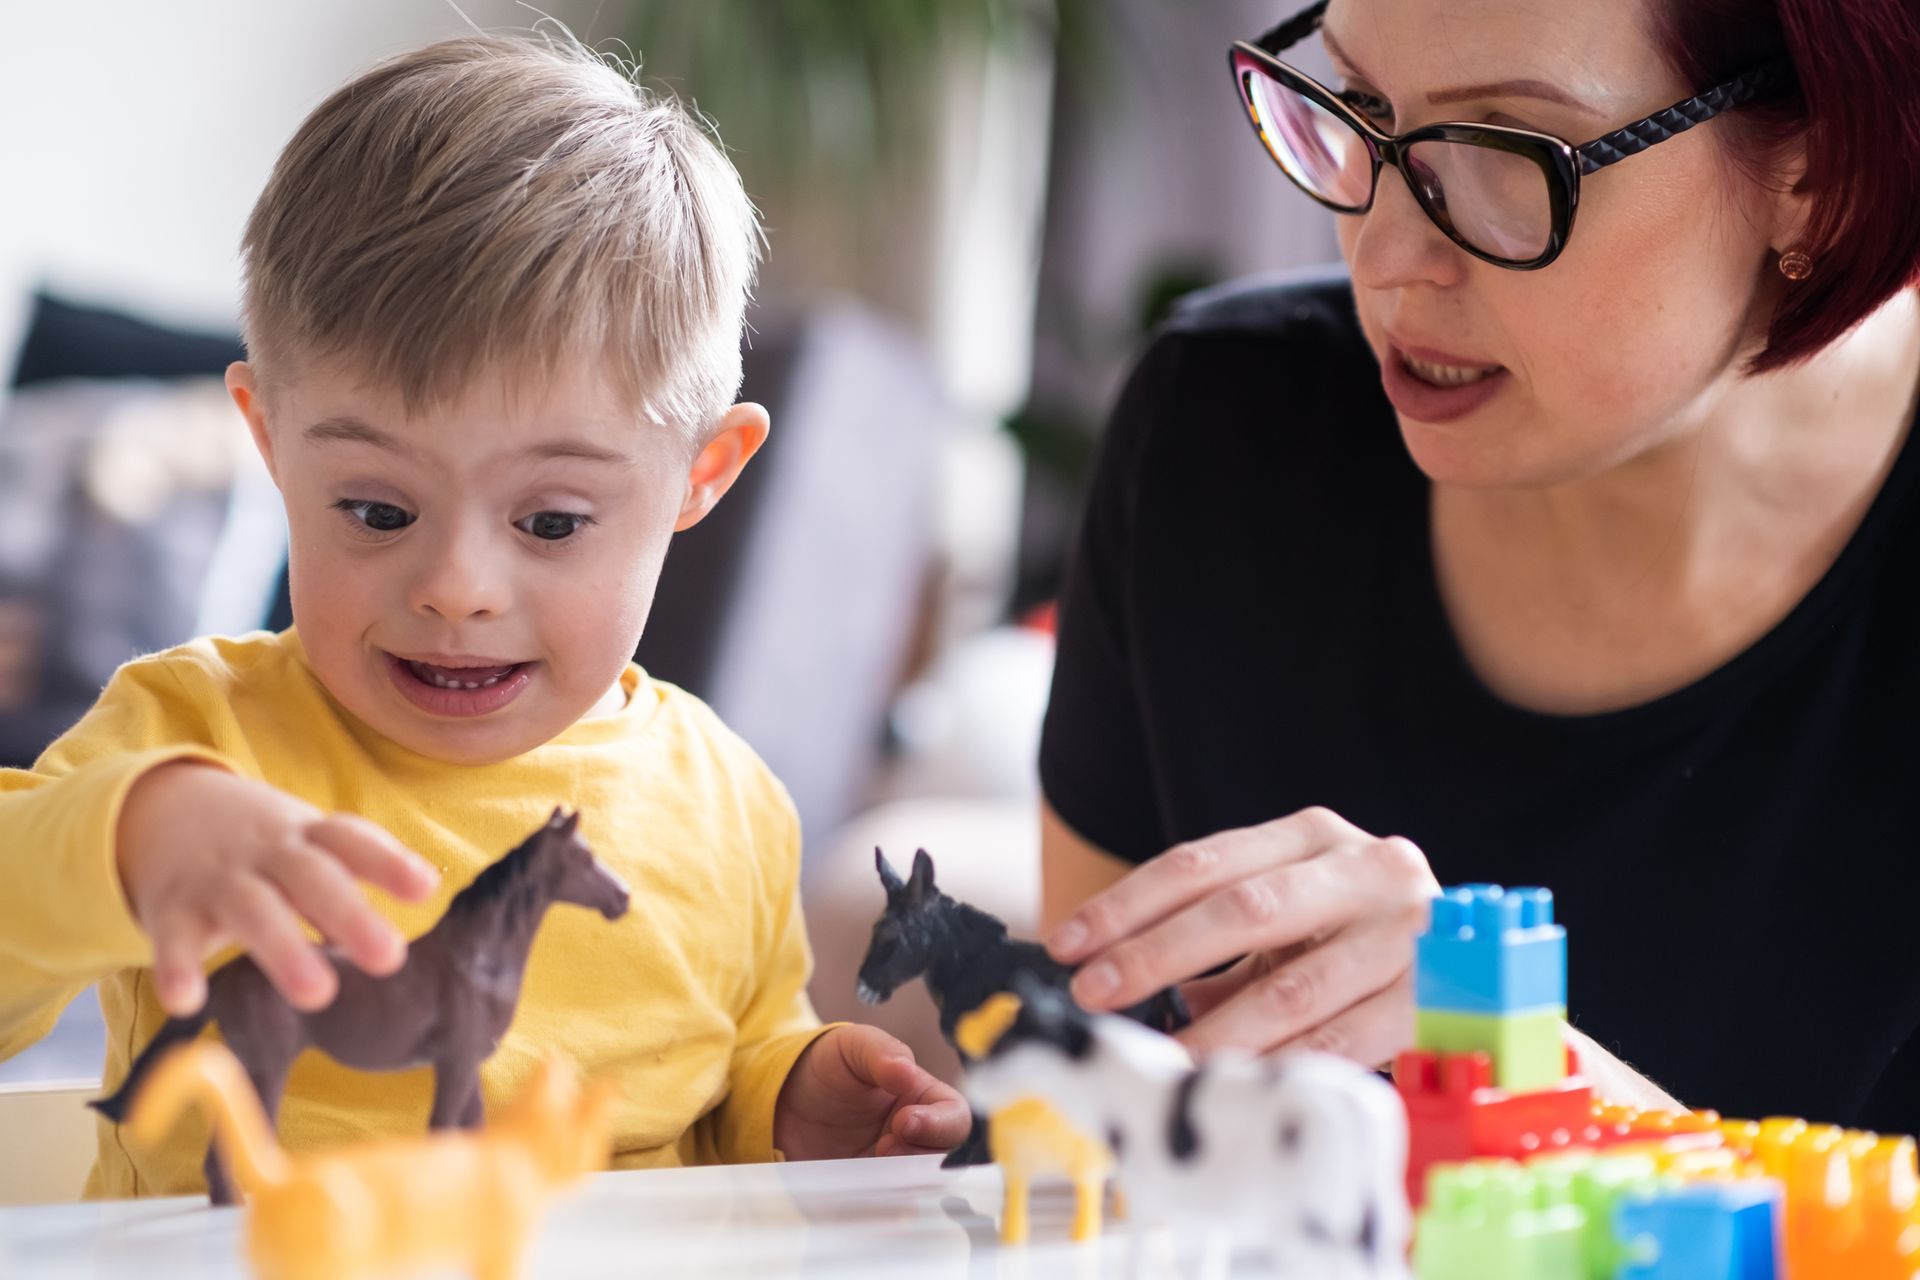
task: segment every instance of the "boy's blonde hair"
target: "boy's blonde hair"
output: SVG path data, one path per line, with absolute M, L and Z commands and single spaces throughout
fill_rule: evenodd
M 743 313 L 759 253 L 760 229 L 738 176 L 714 140 L 674 100 L 653 96 L 576 41 L 475 35 L 440 42 L 386 61 L 339 89 L 307 118 L 284 150 L 248 222 L 243 241 L 246 345 L 266 384 L 309 357 L 353 361 L 373 385 L 396 389 L 411 410 L 458 392 L 483 367 L 548 372 L 565 356 L 598 360 L 640 413 L 695 436 L 722 415 L 739 389 Z

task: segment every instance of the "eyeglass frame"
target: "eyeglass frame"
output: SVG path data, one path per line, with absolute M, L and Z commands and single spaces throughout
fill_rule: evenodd
M 1566 246 L 1578 207 L 1582 177 L 1643 151 L 1713 117 L 1795 82 L 1791 61 L 1783 57 L 1764 63 L 1709 89 L 1585 143 L 1574 145 L 1555 135 L 1513 126 L 1442 121 L 1397 134 L 1386 134 L 1340 96 L 1277 57 L 1318 29 L 1330 0 L 1319 1 L 1251 41 L 1236 41 L 1228 53 L 1236 87 L 1264 150 L 1301 192 L 1338 214 L 1365 214 L 1377 199 L 1381 165 L 1388 164 L 1398 170 L 1423 213 L 1449 240 L 1476 258 L 1510 270 L 1539 270 L 1554 261 Z M 1539 256 L 1523 260 L 1502 258 L 1470 244 L 1434 210 L 1404 163 L 1408 150 L 1418 143 L 1435 141 L 1471 145 L 1511 153 L 1533 161 L 1546 178 L 1551 222 L 1545 247 Z M 1372 173 L 1366 204 L 1356 207 L 1342 205 L 1319 195 L 1288 171 L 1262 125 L 1245 77 L 1262 73 L 1348 124 L 1371 145 Z

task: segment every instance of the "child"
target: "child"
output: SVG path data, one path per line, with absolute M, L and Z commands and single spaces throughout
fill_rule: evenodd
M 440 43 L 379 65 L 322 103 L 286 147 L 245 231 L 247 360 L 226 381 L 287 504 L 294 629 L 193 643 L 125 665 L 86 717 L 28 771 L 0 771 L 0 1058 L 41 1037 L 75 993 L 98 981 L 109 1031 L 104 1087 L 113 1089 L 166 1016 L 198 1008 L 208 959 L 237 945 L 302 1009 L 326 1005 L 336 978 L 303 929 L 310 925 L 365 970 L 390 973 L 459 889 L 563 804 L 580 809 L 584 838 L 634 893 L 624 920 L 561 907 L 538 935 L 513 1027 L 482 1073 L 490 1106 L 551 1049 L 624 1087 L 614 1126 L 616 1167 L 927 1151 L 953 1146 L 968 1130 L 966 1106 L 874 1027 L 820 1027 L 804 993 L 811 961 L 796 895 L 801 838 L 791 801 L 765 767 L 702 703 L 631 665 L 670 536 L 708 513 L 768 435 L 765 410 L 732 401 L 758 229 L 736 173 L 687 115 L 579 49 L 479 36 Z M 309 1053 L 294 1068 L 279 1115 L 289 1148 L 424 1128 L 432 1086 L 429 1071 L 366 1076 Z M 180 1193 L 199 1188 L 204 1122 L 153 1154 L 131 1149 L 104 1120 L 89 1195 Z

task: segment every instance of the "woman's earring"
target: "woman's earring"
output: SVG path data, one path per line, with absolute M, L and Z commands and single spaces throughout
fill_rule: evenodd
M 1806 253 L 1799 250 L 1791 250 L 1781 255 L 1778 262 L 1778 269 L 1783 276 L 1790 281 L 1798 282 L 1807 279 L 1813 272 L 1813 261 Z

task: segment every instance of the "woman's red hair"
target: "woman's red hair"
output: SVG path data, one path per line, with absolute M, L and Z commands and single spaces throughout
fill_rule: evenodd
M 1660 11 L 1657 34 L 1671 64 L 1688 83 L 1703 86 L 1721 82 L 1783 52 L 1791 58 L 1799 81 L 1796 92 L 1741 109 L 1729 121 L 1732 144 L 1755 173 L 1771 176 L 1783 143 L 1801 142 L 1807 159 L 1803 183 L 1812 200 L 1809 224 L 1798 248 L 1813 258 L 1814 275 L 1787 287 L 1752 370 L 1762 372 L 1805 359 L 1839 338 L 1901 290 L 1920 282 L 1920 5 L 1914 0 L 1653 0 Z

